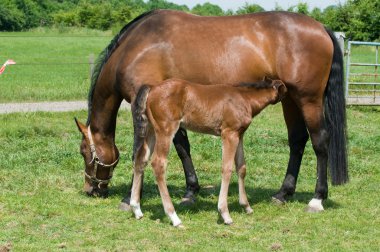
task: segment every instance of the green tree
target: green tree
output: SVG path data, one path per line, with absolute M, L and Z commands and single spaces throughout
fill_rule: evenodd
M 308 14 L 315 19 L 320 22 L 323 22 L 323 13 L 320 8 L 315 8 Z
M 303 14 L 307 15 L 309 14 L 308 7 L 307 3 L 301 2 L 300 2 L 295 6 L 293 6 L 289 7 L 287 11 L 292 12 L 300 13 Z
M 244 14 L 260 12 L 261 12 L 266 10 L 259 5 L 257 4 L 251 4 L 245 3 L 245 5 L 244 6 L 239 8 L 236 12 L 238 14 Z
M 208 2 L 207 2 L 202 5 L 200 4 L 195 5 L 191 11 L 191 12 L 198 15 L 207 16 L 220 16 L 224 15 L 224 13 L 222 9 L 217 5 L 212 4 Z
M 149 0 L 146 5 L 146 7 L 148 10 L 159 9 L 171 9 L 185 11 L 189 11 L 189 8 L 185 5 L 179 5 L 169 2 L 165 0 Z
M 25 19 L 24 14 L 22 11 L 18 10 L 16 6 L 15 5 L 11 3 L 11 1 L 4 0 L 0 6 L 0 31 L 18 31 L 22 29 L 25 25 Z

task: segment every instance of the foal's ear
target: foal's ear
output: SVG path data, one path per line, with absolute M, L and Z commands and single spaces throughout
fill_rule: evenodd
M 282 81 L 278 80 L 279 81 L 275 81 L 274 87 L 277 89 L 278 93 L 278 101 L 280 101 L 286 96 L 287 90 L 286 86 L 285 85 Z
M 271 83 L 273 80 L 267 76 L 266 75 L 263 79 L 264 83 L 265 82 Z
M 75 116 L 74 118 L 75 122 L 79 131 L 84 135 L 87 130 L 87 127 L 85 125 L 80 122 L 79 121 Z

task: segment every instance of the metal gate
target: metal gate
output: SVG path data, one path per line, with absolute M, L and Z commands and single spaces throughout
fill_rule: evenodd
M 380 81 L 379 66 L 380 68 L 379 59 L 379 49 L 380 43 L 374 42 L 367 42 L 349 41 L 348 45 L 346 67 L 346 90 L 345 88 L 347 104 L 374 105 L 380 105 Z

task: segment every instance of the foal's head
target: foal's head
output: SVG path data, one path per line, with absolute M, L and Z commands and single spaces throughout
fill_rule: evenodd
M 282 81 L 278 79 L 274 80 L 269 78 L 270 77 L 264 77 L 263 80 L 257 82 L 251 83 L 242 83 L 238 85 L 240 87 L 253 88 L 257 90 L 260 90 L 270 97 L 271 97 L 270 102 L 271 104 L 275 104 L 282 100 L 286 95 L 287 91 L 287 89 L 285 85 Z
M 75 121 L 78 128 L 82 135 L 82 140 L 80 146 L 80 152 L 84 159 L 85 164 L 84 177 L 84 185 L 83 190 L 90 196 L 108 197 L 108 185 L 112 177 L 114 168 L 117 164 L 119 159 L 119 153 L 117 147 L 113 144 L 106 143 L 101 140 L 96 139 L 92 133 L 90 127 L 80 123 L 75 117 Z
M 270 82 L 273 88 L 277 90 L 277 96 L 274 102 L 272 103 L 274 104 L 281 101 L 286 95 L 287 91 L 287 89 L 285 85 L 282 81 L 277 79 L 278 80 L 273 80 L 267 77 L 265 77 L 263 81 Z

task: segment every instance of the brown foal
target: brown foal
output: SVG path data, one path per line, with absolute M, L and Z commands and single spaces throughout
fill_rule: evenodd
M 238 175 L 239 197 L 239 202 L 248 214 L 254 212 L 249 204 L 245 190 L 244 181 L 246 170 L 243 149 L 243 134 L 249 126 L 253 117 L 268 105 L 277 103 L 284 97 L 287 90 L 282 81 L 266 78 L 262 81 L 250 84 L 242 84 L 234 86 L 228 85 L 204 85 L 191 83 L 180 79 L 170 79 L 157 86 L 143 85 L 139 90 L 132 106 L 132 110 L 135 129 L 134 156 L 134 177 L 130 204 L 137 220 L 143 216 L 140 207 L 140 191 L 142 184 L 142 173 L 152 154 L 152 165 L 162 200 L 165 212 L 169 217 L 174 226 L 181 226 L 181 222 L 176 213 L 166 185 L 165 173 L 170 144 L 179 127 L 198 132 L 221 136 L 223 145 L 222 152 L 222 180 L 218 204 L 218 209 L 225 224 L 231 224 L 232 220 L 229 213 L 227 202 L 228 189 L 234 161 Z

